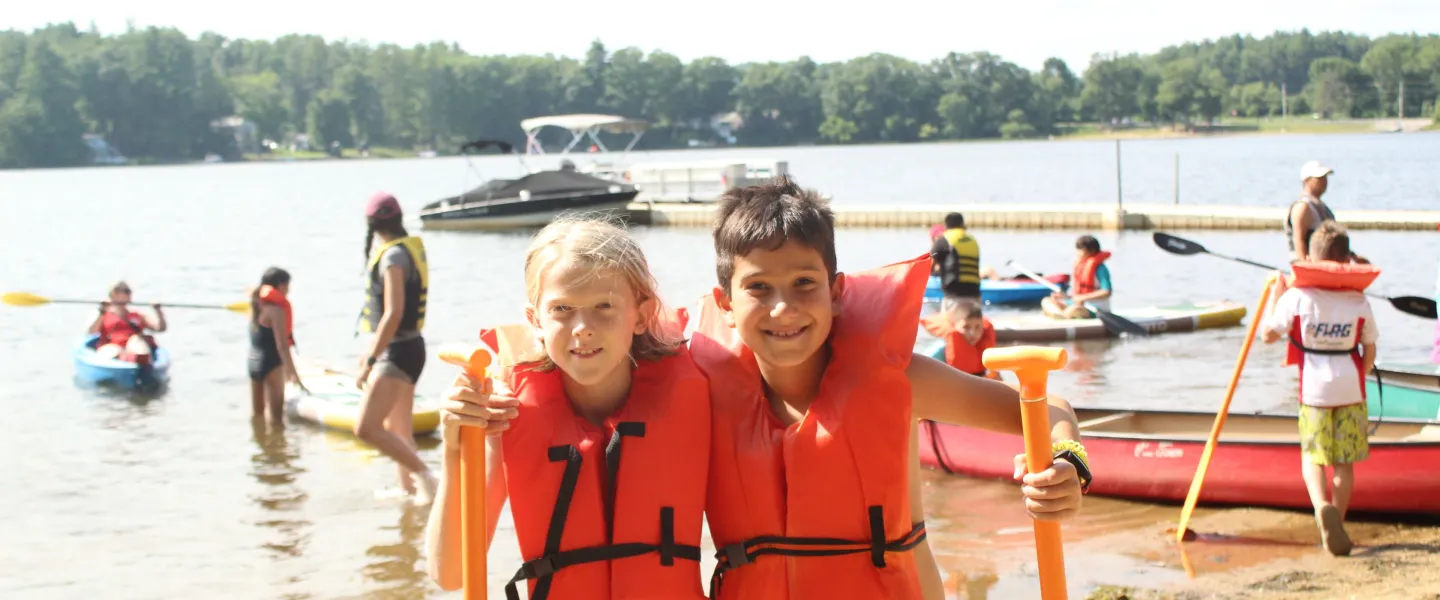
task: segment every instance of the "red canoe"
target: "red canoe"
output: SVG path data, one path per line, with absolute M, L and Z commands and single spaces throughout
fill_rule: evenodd
M 1090 494 L 1157 501 L 1184 502 L 1214 420 L 1214 413 L 1133 410 L 1076 409 L 1084 442 L 1095 475 Z M 1310 509 L 1310 502 L 1300 471 L 1301 458 L 1295 416 L 1230 414 L 1209 467 L 1199 502 L 1204 503 Z M 1440 425 L 1417 421 L 1385 421 L 1371 437 L 1369 458 L 1356 464 L 1352 510 L 1362 512 L 1440 514 L 1440 480 L 1428 465 L 1440 464 Z M 926 466 L 977 477 L 1011 479 L 1014 455 L 1024 451 L 1021 436 L 924 421 L 920 430 L 920 459 Z

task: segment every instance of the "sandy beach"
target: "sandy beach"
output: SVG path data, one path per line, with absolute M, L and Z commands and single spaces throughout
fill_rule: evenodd
M 1152 587 L 1104 586 L 1086 596 L 1096 600 L 1207 599 L 1243 599 L 1440 598 L 1440 527 L 1433 523 L 1421 525 L 1369 520 L 1347 523 L 1347 530 L 1356 545 L 1349 557 L 1332 557 L 1319 546 L 1319 534 L 1312 517 L 1307 513 L 1261 509 L 1236 509 L 1217 512 L 1192 520 L 1190 529 L 1198 533 L 1198 540 L 1178 545 L 1164 531 L 1173 524 L 1157 524 L 1153 537 L 1128 533 L 1086 541 L 1140 557 L 1157 566 L 1178 567 L 1194 575 L 1181 581 Z

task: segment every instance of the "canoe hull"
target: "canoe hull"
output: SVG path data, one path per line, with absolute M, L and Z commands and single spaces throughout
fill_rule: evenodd
M 1373 416 L 1383 416 L 1387 418 L 1401 418 L 1435 420 L 1440 419 L 1440 365 L 1429 363 L 1393 363 L 1381 362 L 1375 367 L 1380 373 L 1383 385 L 1383 399 L 1373 375 L 1368 377 L 1366 383 L 1369 413 Z
M 1208 504 L 1279 507 L 1308 510 L 1312 508 L 1300 471 L 1301 458 L 1295 417 L 1275 415 L 1231 415 L 1209 467 L 1199 501 Z M 1096 477 L 1089 493 L 1106 496 L 1178 503 L 1185 501 L 1209 432 L 1180 440 L 1152 434 L 1084 430 L 1084 421 L 1114 415 L 1125 416 L 1125 411 L 1077 409 L 1085 445 Z M 1431 430 L 1419 441 L 1372 441 L 1369 458 L 1355 465 L 1355 487 L 1351 509 L 1363 512 L 1413 514 L 1440 514 L 1440 478 L 1422 476 L 1416 467 L 1440 460 L 1440 437 Z M 1014 456 L 1024 451 L 1021 436 L 924 421 L 920 430 L 920 459 L 925 466 L 977 477 L 1010 480 Z M 1157 411 L 1130 411 L 1142 418 L 1181 418 L 1202 425 L 1214 415 Z M 1409 428 L 1402 431 L 1424 431 L 1421 424 L 1386 423 L 1382 428 Z M 1295 433 L 1288 439 L 1277 433 L 1288 427 Z M 1245 435 L 1265 429 L 1267 435 Z
M 106 385 L 129 391 L 144 389 L 154 389 L 168 382 L 171 363 L 170 351 L 166 348 L 160 347 L 156 349 L 151 365 L 145 368 L 135 363 L 97 356 L 92 345 L 98 340 L 98 335 L 89 335 L 81 340 L 72 350 L 72 359 L 78 380 L 88 385 Z
M 1247 313 L 1245 305 L 1231 302 L 1214 302 L 1117 310 L 1115 313 L 1144 327 L 1152 334 L 1175 333 L 1238 325 Z M 1100 319 L 1054 319 L 1041 315 L 992 318 L 998 342 L 1050 342 L 1083 339 L 1102 339 L 1110 336 Z
M 992 280 L 986 279 L 981 282 L 982 301 L 987 304 L 1037 304 L 1052 293 L 1051 289 L 1043 284 L 1030 280 Z M 924 299 L 928 302 L 940 302 L 943 297 L 939 277 L 931 277 L 926 289 Z M 1068 289 L 1068 275 L 1052 276 L 1052 281 L 1062 290 Z M 1058 278 L 1062 281 L 1053 281 Z
M 301 378 L 310 393 L 305 393 L 292 384 L 286 385 L 286 412 L 291 417 L 330 429 L 348 433 L 353 431 L 359 418 L 361 391 L 355 388 L 353 377 L 327 370 L 301 372 Z M 412 433 L 417 436 L 431 435 L 439 428 L 440 420 L 438 408 L 417 394 L 412 413 Z

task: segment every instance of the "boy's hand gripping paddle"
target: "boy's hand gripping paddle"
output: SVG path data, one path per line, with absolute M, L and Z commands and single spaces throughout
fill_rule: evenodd
M 485 600 L 487 596 L 486 499 L 486 447 L 485 432 L 472 427 L 460 427 L 460 451 L 461 455 L 460 484 L 462 542 L 462 568 L 463 596 L 465 600 Z M 438 353 L 442 361 L 462 367 L 471 378 L 483 381 L 487 376 L 487 370 L 492 362 L 492 355 L 485 347 L 478 347 L 467 351 L 447 350 Z
M 1047 396 L 1048 372 L 1065 367 L 1069 357 L 1063 348 L 1017 346 L 1004 348 L 992 348 L 985 351 L 981 361 L 987 369 L 1013 371 L 1019 381 L 1023 431 L 1027 469 L 1032 475 L 1049 469 L 1053 462 Z M 1042 599 L 1047 600 L 1066 600 L 1067 592 L 1060 523 L 1035 520 L 1033 523 Z

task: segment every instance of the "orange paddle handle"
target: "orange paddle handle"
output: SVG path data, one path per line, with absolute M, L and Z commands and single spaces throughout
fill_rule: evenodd
M 1218 438 L 1225 424 L 1229 408 L 1260 324 L 1265 317 L 1264 312 L 1269 300 L 1272 288 L 1278 279 L 1273 273 L 1268 277 L 1257 305 L 1256 311 L 1250 323 L 1222 404 L 1217 414 L 1211 431 L 1183 506 L 1176 535 L 1176 542 L 1184 542 L 1184 535 L 1201 491 L 1213 453 L 1218 444 Z
M 1048 470 L 1053 462 L 1047 394 L 1048 373 L 1066 366 L 1069 356 L 1063 348 L 1021 346 L 987 349 L 982 356 L 982 363 L 987 369 L 1013 371 L 1019 381 L 1022 423 L 1027 469 L 1032 474 Z M 1046 600 L 1066 600 L 1067 592 L 1062 538 L 1060 523 L 1037 521 L 1033 522 L 1042 598 Z
M 460 492 L 462 539 L 462 568 L 463 596 L 465 600 L 485 600 L 487 595 L 486 500 L 486 446 L 485 433 L 472 427 L 461 427 L 460 432 Z M 445 362 L 463 367 L 470 377 L 483 380 L 492 361 L 491 353 L 482 347 L 466 352 L 442 351 L 439 356 Z

